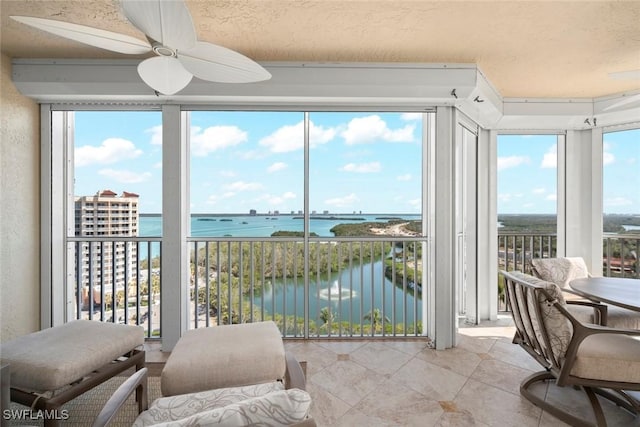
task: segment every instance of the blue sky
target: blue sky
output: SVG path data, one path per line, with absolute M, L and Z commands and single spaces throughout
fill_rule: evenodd
M 248 213 L 251 208 L 265 214 L 277 210 L 281 213 L 299 212 L 304 206 L 304 189 L 303 112 L 200 112 L 191 112 L 191 213 Z M 310 210 L 337 213 L 420 213 L 422 115 L 418 113 L 334 113 L 310 112 Z M 75 114 L 75 195 L 91 195 L 102 189 L 133 192 L 140 195 L 140 213 L 159 213 L 161 209 L 162 150 L 160 112 L 96 112 L 80 111 Z M 498 151 L 498 213 L 556 213 L 556 135 L 512 136 L 499 136 Z M 605 213 L 640 213 L 640 130 L 604 134 Z
M 555 214 L 557 202 L 557 137 L 553 135 L 500 135 L 498 141 L 498 213 L 512 213 L 519 214 L 526 213 Z M 640 214 L 640 130 L 625 131 L 605 133 L 603 143 L 603 184 L 604 194 L 603 201 L 605 213 Z
M 254 208 L 260 213 L 301 211 L 304 206 L 304 187 L 303 112 L 191 112 L 191 213 L 247 213 Z M 310 209 L 319 213 L 325 210 L 334 213 L 420 213 L 422 115 L 418 113 L 328 113 L 317 112 L 310 115 Z M 118 193 L 128 191 L 140 194 L 140 213 L 161 212 L 161 176 L 162 166 L 160 112 L 75 112 L 75 195 L 95 194 L 100 189 L 108 188 Z

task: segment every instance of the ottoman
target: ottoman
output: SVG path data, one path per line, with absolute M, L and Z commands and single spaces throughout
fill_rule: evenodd
M 189 330 L 179 339 L 167 361 L 161 375 L 161 388 L 163 396 L 171 396 L 221 388 L 250 385 L 284 380 L 287 367 L 282 336 L 274 321 L 218 326 Z
M 4 343 L 0 347 L 0 361 L 2 365 L 9 365 L 10 375 L 11 400 L 44 411 L 55 411 L 63 404 L 131 367 L 135 366 L 137 371 L 145 366 L 144 339 L 144 330 L 137 326 L 107 323 L 89 320 L 75 320 L 65 324 L 26 335 Z M 56 425 L 58 420 L 54 419 L 45 419 L 45 426 Z M 139 410 L 146 409 L 147 402 L 143 402 L 140 393 Z

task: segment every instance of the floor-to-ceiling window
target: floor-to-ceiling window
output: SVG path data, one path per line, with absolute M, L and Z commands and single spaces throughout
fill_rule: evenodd
M 183 111 L 173 106 L 157 111 L 52 111 L 52 200 L 63 200 L 63 209 L 52 208 L 52 244 L 57 245 L 56 223 L 65 228 L 62 239 L 68 251 L 60 257 L 65 268 L 50 277 L 65 277 L 63 287 L 73 304 L 66 304 L 66 320 L 77 317 L 144 325 L 148 337 L 164 336 L 164 309 L 168 304 L 186 315 L 183 324 L 188 328 L 274 319 L 286 337 L 397 337 L 426 335 L 428 273 L 432 241 L 428 231 L 436 210 L 429 207 L 429 193 L 436 184 L 430 180 L 429 141 L 434 142 L 436 113 L 293 111 Z M 186 280 L 163 280 L 165 271 L 177 268 L 166 254 L 175 254 L 175 216 L 189 218 L 183 235 Z M 175 167 L 185 171 L 186 198 L 165 188 L 174 181 Z M 189 148 L 185 163 L 174 157 L 172 146 Z M 175 294 L 165 295 L 184 282 L 186 300 L 178 301 Z
M 629 277 L 640 277 L 640 262 L 637 258 L 640 254 L 640 129 L 627 129 L 608 132 L 603 133 L 603 227 L 604 237 L 603 260 L 603 273 L 608 276 Z
M 190 161 L 190 327 L 261 320 L 275 320 L 286 336 L 420 335 L 422 314 L 423 250 L 426 239 L 422 226 L 423 113 L 252 112 L 190 111 L 189 115 Z
M 537 134 L 504 134 L 498 136 L 497 147 L 497 193 L 498 233 L 498 268 L 510 270 L 527 270 L 530 258 L 555 256 L 557 248 L 558 188 L 558 162 L 559 144 L 562 140 L 562 136 Z M 499 279 L 499 309 L 504 309 L 504 293 Z
M 64 210 L 66 214 L 67 266 L 67 293 L 74 302 L 73 312 L 68 317 L 95 319 L 113 322 L 143 324 L 149 336 L 159 333 L 160 280 L 160 249 L 162 198 L 162 183 L 161 117 L 158 112 L 142 111 L 76 111 L 72 112 L 55 112 L 55 129 L 59 129 L 67 138 L 66 164 L 67 202 Z

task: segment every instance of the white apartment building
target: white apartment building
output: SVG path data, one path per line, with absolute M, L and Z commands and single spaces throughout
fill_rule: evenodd
M 137 262 L 137 251 L 136 242 L 118 240 L 111 237 L 134 237 L 138 235 L 139 225 L 138 200 L 139 196 L 133 193 L 124 192 L 119 196 L 111 190 L 103 190 L 92 196 L 75 196 L 75 235 L 91 237 L 101 236 L 101 242 L 78 242 L 76 261 L 82 264 L 82 269 L 75 269 L 82 275 L 78 279 L 80 285 L 85 291 L 90 287 L 94 287 L 94 303 L 100 304 L 102 290 L 107 293 L 111 293 L 115 290 L 124 289 L 125 283 L 135 276 L 135 269 Z M 83 305 L 88 305 L 88 290 L 83 297 Z

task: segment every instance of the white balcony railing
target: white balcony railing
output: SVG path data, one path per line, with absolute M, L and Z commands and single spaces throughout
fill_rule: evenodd
M 416 237 L 380 237 L 369 238 L 310 238 L 306 253 L 304 240 L 297 238 L 194 238 L 189 240 L 190 268 L 190 299 L 188 308 L 191 329 L 223 324 L 274 320 L 284 336 L 297 338 L 414 337 L 423 335 L 422 289 L 423 254 L 428 239 Z M 70 254 L 75 257 L 74 286 L 76 293 L 76 318 L 144 325 L 147 337 L 160 337 L 161 238 L 113 237 L 78 237 L 69 239 Z M 498 269 L 529 271 L 531 257 L 556 257 L 557 240 L 555 234 L 525 233 L 498 233 Z M 640 251 L 640 235 L 606 235 L 603 242 L 603 273 L 607 276 L 640 278 L 640 267 L 637 255 Z M 498 310 L 508 310 L 498 281 Z
M 189 242 L 190 264 L 190 303 L 188 308 L 192 328 L 223 324 L 274 320 L 286 337 L 342 338 L 361 337 L 414 337 L 422 335 L 422 253 L 427 239 L 410 237 L 342 238 L 311 238 L 306 252 L 302 238 L 259 238 L 194 238 Z M 77 265 L 75 280 L 77 317 L 144 325 L 149 337 L 160 336 L 160 283 L 161 239 L 129 238 L 85 238 L 71 238 Z M 125 253 L 105 253 L 118 246 L 112 242 L 125 243 Z M 106 274 L 106 259 L 116 275 Z M 87 245 L 86 242 L 103 242 L 103 246 Z M 88 253 L 81 250 L 88 246 L 94 249 Z M 89 297 L 89 289 L 93 289 L 93 298 Z

